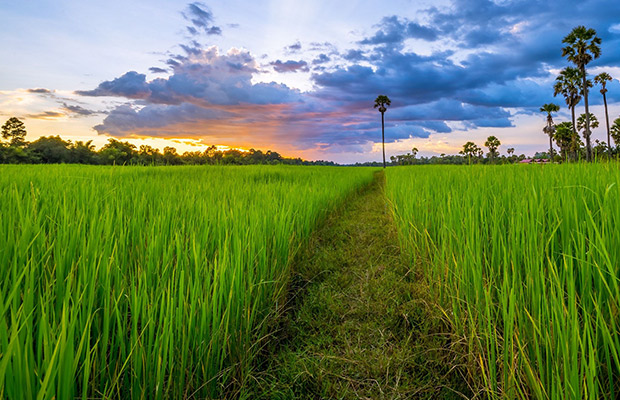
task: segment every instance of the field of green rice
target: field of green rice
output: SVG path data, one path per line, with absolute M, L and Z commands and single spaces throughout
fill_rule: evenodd
M 244 167 L 111 167 L 63 165 L 54 166 L 0 166 L 0 398 L 20 399 L 121 398 L 202 398 L 219 396 L 232 381 L 242 379 L 267 332 L 265 321 L 280 308 L 288 281 L 291 257 L 325 215 L 372 178 L 372 169 L 266 166 Z
M 425 266 L 426 275 L 454 332 L 453 348 L 467 355 L 470 378 L 489 398 L 584 399 L 614 399 L 620 397 L 620 281 L 620 170 L 616 163 L 605 164 L 473 166 L 466 167 L 436 166 L 388 169 L 386 192 L 392 204 L 402 243 L 414 261 Z

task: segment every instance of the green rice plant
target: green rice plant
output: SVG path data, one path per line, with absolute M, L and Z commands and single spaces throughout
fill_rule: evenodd
M 471 166 L 466 167 L 440 166 L 392 168 L 388 170 L 386 191 L 391 201 L 403 245 L 412 257 L 422 257 L 427 265 L 426 275 L 457 337 L 464 338 L 471 378 L 492 398 L 583 399 L 612 399 L 620 397 L 620 332 L 619 321 L 620 281 L 620 170 L 615 162 L 602 164 Z
M 121 398 L 212 398 L 220 396 L 234 379 L 241 382 L 266 333 L 266 320 L 282 306 L 288 281 L 292 256 L 327 212 L 372 179 L 372 170 L 323 167 L 254 166 L 250 167 L 116 167 L 58 166 L 0 166 L 0 398 L 18 399 Z

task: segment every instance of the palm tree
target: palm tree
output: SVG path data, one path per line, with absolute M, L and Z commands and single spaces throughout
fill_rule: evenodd
M 486 147 L 490 150 L 488 154 L 491 161 L 492 162 L 494 162 L 496 157 L 498 154 L 497 150 L 501 144 L 501 143 L 497 137 L 493 136 L 489 136 L 486 141 L 484 145 Z
M 543 132 L 549 136 L 549 145 L 550 143 L 549 156 L 552 161 L 554 152 L 552 144 L 552 140 L 555 132 L 555 127 L 553 122 L 552 113 L 560 111 L 560 106 L 556 104 L 552 103 L 548 103 L 543 105 L 540 109 L 541 112 L 547 112 L 547 126 L 543 128 Z
M 471 164 L 471 158 L 474 157 L 479 156 L 479 155 L 482 150 L 473 142 L 469 141 L 463 145 L 463 149 L 458 153 L 467 156 L 468 162 L 468 164 Z
M 567 67 L 562 70 L 556 79 L 556 83 L 554 85 L 554 96 L 561 94 L 565 97 L 565 101 L 568 107 L 571 111 L 573 132 L 571 145 L 574 161 L 577 157 L 576 151 L 578 147 L 577 144 L 578 137 L 576 129 L 576 122 L 575 109 L 581 100 L 583 92 L 580 87 L 581 83 L 581 77 L 580 72 L 577 68 Z M 591 81 L 587 80 L 587 87 L 591 87 Z
M 609 122 L 608 109 L 606 99 L 606 91 L 607 93 L 606 85 L 608 81 L 612 81 L 612 77 L 606 72 L 602 72 L 595 77 L 594 80 L 595 83 L 601 85 L 601 89 L 600 92 L 603 96 L 604 101 L 605 113 L 607 132 L 607 142 L 609 149 L 611 149 L 610 138 L 610 126 Z
M 611 135 L 615 142 L 616 146 L 620 146 L 620 116 L 619 118 L 615 119 L 613 124 L 611 128 Z
M 391 106 L 391 101 L 387 96 L 383 95 L 379 95 L 375 101 L 374 108 L 378 108 L 379 112 L 381 112 L 382 124 L 382 133 L 383 155 L 383 167 L 386 168 L 385 151 L 385 146 L 384 123 L 384 114 L 387 109 L 387 106 Z
M 596 36 L 596 30 L 582 26 L 578 26 L 572 30 L 570 34 L 563 39 L 563 43 L 568 45 L 562 49 L 562 57 L 566 56 L 568 60 L 576 65 L 579 69 L 581 73 L 582 83 L 582 89 L 584 98 L 586 121 L 584 134 L 586 139 L 586 157 L 589 162 L 591 159 L 590 124 L 589 115 L 588 94 L 586 66 L 590 61 L 599 57 L 601 53 L 600 45 L 602 40 Z
M 566 160 L 574 138 L 573 132 L 574 130 L 573 126 L 571 122 L 562 122 L 557 125 L 555 130 L 554 139 L 556 143 L 560 148 L 561 154 L 564 160 Z
M 595 115 L 591 113 L 590 113 L 588 117 L 586 114 L 582 114 L 578 117 L 577 122 L 577 129 L 580 133 L 583 129 L 583 135 L 586 140 L 588 140 L 588 136 L 586 136 L 586 126 L 588 119 L 590 122 L 590 126 L 593 130 L 599 127 L 599 123 Z

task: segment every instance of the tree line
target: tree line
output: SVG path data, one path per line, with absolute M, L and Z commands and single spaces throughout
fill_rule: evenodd
M 235 149 L 219 150 L 214 146 L 210 146 L 204 151 L 191 151 L 179 154 L 174 147 L 165 147 L 161 153 L 158 149 L 148 145 L 142 145 L 138 148 L 131 143 L 110 138 L 106 144 L 97 151 L 91 141 L 76 141 L 64 140 L 59 136 L 41 137 L 31 142 L 25 141 L 26 131 L 24 123 L 17 118 L 11 117 L 2 127 L 2 141 L 0 141 L 0 163 L 18 163 L 43 164 L 72 163 L 102 165 L 194 165 L 215 164 L 238 165 L 261 164 L 314 165 L 336 165 L 329 161 L 307 161 L 300 158 L 288 158 L 269 150 L 265 152 L 253 149 L 242 151 Z
M 481 164 L 506 164 L 519 162 L 527 158 L 525 154 L 516 155 L 514 148 L 507 148 L 507 155 L 500 155 L 499 148 L 501 144 L 500 140 L 495 136 L 489 136 L 483 145 L 488 149 L 486 155 L 483 149 L 473 142 L 469 141 L 464 144 L 458 155 L 453 155 L 441 154 L 438 156 L 416 158 L 416 156 L 419 150 L 415 147 L 409 152 L 405 154 L 390 157 L 391 162 L 390 165 L 410 165 L 433 164 L 445 164 L 462 165 L 478 163 Z M 536 153 L 533 159 L 546 159 L 548 153 Z

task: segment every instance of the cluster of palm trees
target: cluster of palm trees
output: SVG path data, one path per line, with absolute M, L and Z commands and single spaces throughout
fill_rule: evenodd
M 585 140 L 585 153 L 587 161 L 592 161 L 591 129 L 599 127 L 598 119 L 589 110 L 589 89 L 593 87 L 593 83 L 587 76 L 586 66 L 593 60 L 600 57 L 601 51 L 601 40 L 594 29 L 578 26 L 571 31 L 562 41 L 566 45 L 562 50 L 562 56 L 575 66 L 565 67 L 557 77 L 554 86 L 554 96 L 560 95 L 564 97 L 567 106 L 571 112 L 572 122 L 563 122 L 555 126 L 552 115 L 560 110 L 560 106 L 553 103 L 544 104 L 539 111 L 547 113 L 547 123 L 542 131 L 549 136 L 550 156 L 554 155 L 553 144 L 554 139 L 559 147 L 563 158 L 576 160 L 579 156 L 579 151 L 583 145 L 577 132 L 583 131 L 582 135 Z M 600 86 L 604 102 L 607 133 L 607 150 L 611 149 L 611 136 L 616 144 L 620 144 L 620 116 L 610 128 L 606 96 L 608 82 L 612 81 L 612 77 L 605 71 L 595 76 L 594 83 Z M 576 118 L 575 112 L 577 105 L 584 99 L 585 112 Z
M 563 122 L 557 125 L 553 121 L 553 113 L 557 113 L 560 109 L 559 105 L 552 103 L 544 104 L 539 111 L 547 113 L 547 122 L 542 131 L 549 137 L 549 153 L 550 159 L 554 157 L 553 140 L 560 148 L 562 157 L 566 160 L 570 159 L 575 160 L 579 158 L 583 144 L 578 133 L 581 132 L 585 141 L 585 154 L 587 161 L 592 161 L 592 149 L 591 134 L 593 129 L 599 126 L 598 119 L 589 111 L 589 89 L 593 87 L 592 81 L 588 78 L 586 66 L 593 60 L 599 58 L 601 54 L 601 40 L 594 29 L 583 26 L 577 26 L 563 40 L 562 56 L 574 65 L 563 69 L 557 77 L 554 86 L 554 96 L 562 95 L 571 113 L 572 122 Z M 608 82 L 612 82 L 612 77 L 606 72 L 602 72 L 594 77 L 594 84 L 601 87 L 600 92 L 603 97 L 607 135 L 606 151 L 611 152 L 611 137 L 620 148 L 620 117 L 618 117 L 610 127 L 606 95 Z M 380 111 L 382 116 L 383 164 L 385 169 L 384 114 L 391 102 L 387 96 L 379 95 L 375 101 L 374 107 Z M 576 118 L 576 106 L 584 99 L 585 112 Z

